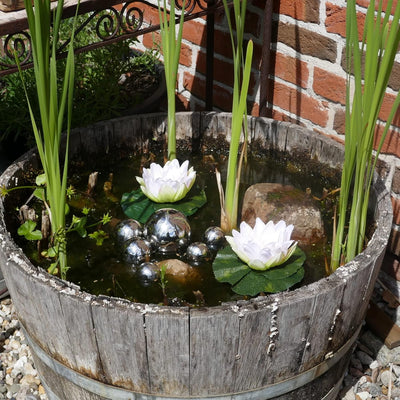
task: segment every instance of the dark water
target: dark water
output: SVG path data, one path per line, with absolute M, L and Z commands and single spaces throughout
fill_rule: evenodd
M 83 239 L 74 233 L 68 239 L 69 247 L 68 260 L 71 268 L 68 272 L 68 279 L 80 285 L 82 289 L 96 295 L 101 294 L 127 298 L 134 301 L 152 303 L 161 303 L 164 299 L 160 285 L 157 281 L 149 287 L 142 287 L 135 274 L 135 268 L 124 262 L 122 255 L 123 250 L 115 242 L 115 222 L 126 218 L 115 198 L 120 200 L 122 193 L 139 188 L 134 176 L 139 175 L 140 165 L 140 158 L 132 158 L 124 161 L 98 166 L 99 180 L 93 201 L 82 197 L 79 201 L 91 208 L 90 218 L 93 222 L 105 212 L 109 212 L 115 219 L 114 223 L 104 228 L 110 236 L 100 248 L 94 241 L 88 238 Z M 240 192 L 240 199 L 249 185 L 259 182 L 275 182 L 292 185 L 302 189 L 311 188 L 313 194 L 320 197 L 324 187 L 328 189 L 335 187 L 334 179 L 322 177 L 308 165 L 297 163 L 281 157 L 277 159 L 254 157 L 249 160 L 243 171 Z M 206 161 L 200 157 L 189 157 L 197 172 L 197 177 L 193 192 L 205 189 L 208 200 L 207 204 L 189 219 L 192 230 L 192 241 L 202 241 L 204 231 L 210 226 L 219 225 L 219 200 L 214 171 L 216 165 L 221 172 L 223 178 L 226 174 L 224 156 L 215 155 Z M 241 297 L 234 294 L 226 284 L 221 284 L 214 279 L 211 264 L 207 263 L 196 267 L 196 277 L 190 284 L 182 285 L 169 279 L 167 285 L 168 300 L 174 304 L 196 304 L 198 300 L 192 291 L 200 291 L 207 305 L 215 305 Z M 307 255 L 303 284 L 318 280 L 325 275 L 325 255 L 330 253 L 329 240 L 323 240 L 318 245 L 303 248 Z M 90 169 L 86 174 L 74 174 L 71 180 L 73 185 L 80 190 L 85 190 L 88 174 L 94 170 Z M 109 179 L 109 173 L 113 173 L 113 191 L 114 199 L 107 196 L 103 190 L 103 183 Z M 73 214 L 80 215 L 80 209 L 71 207 Z M 326 230 L 329 234 L 332 229 L 327 222 Z M 329 222 L 331 217 L 328 213 L 324 218 Z M 78 171 L 82 170 L 81 164 Z M 175 258 L 170 256 L 163 258 Z

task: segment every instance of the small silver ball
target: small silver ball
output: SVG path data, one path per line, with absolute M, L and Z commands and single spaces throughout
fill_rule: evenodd
M 120 222 L 116 227 L 117 231 L 116 236 L 117 234 L 117 240 L 120 245 L 130 240 L 142 237 L 143 233 L 143 228 L 141 224 L 137 221 L 133 219 L 128 219 Z
M 207 245 L 212 251 L 216 251 L 220 249 L 224 246 L 226 242 L 225 235 L 224 231 L 219 227 L 217 226 L 214 226 L 207 228 L 204 234 L 204 241 Z
M 211 254 L 209 249 L 205 243 L 199 242 L 194 242 L 188 246 L 186 253 L 187 259 L 192 263 L 196 265 L 197 265 L 205 261 L 209 261 L 211 258 Z
M 132 239 L 127 245 L 124 252 L 124 257 L 126 262 L 132 264 L 139 264 L 146 260 L 150 256 L 151 252 L 149 247 L 144 240 L 140 239 Z
M 159 269 L 157 265 L 153 263 L 149 262 L 145 262 L 140 265 L 137 269 L 136 274 L 138 278 L 138 279 L 143 286 L 147 287 L 149 286 L 158 279 L 159 275 Z
M 159 252 L 164 254 L 177 252 L 185 249 L 190 239 L 191 233 L 191 229 L 188 221 L 185 215 L 179 211 L 169 208 L 165 208 L 157 211 L 153 214 L 145 225 L 144 234 L 147 239 L 157 248 Z

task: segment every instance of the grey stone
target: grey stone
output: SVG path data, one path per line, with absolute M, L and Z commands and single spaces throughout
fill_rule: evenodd
M 393 383 L 395 379 L 395 375 L 388 370 L 383 370 L 381 373 L 379 378 L 383 385 L 387 387 L 389 387 L 389 385 L 393 384 Z
M 20 385 L 15 383 L 11 385 L 8 390 L 9 390 L 10 393 L 14 394 L 18 393 L 18 392 L 20 389 Z
M 273 183 L 259 183 L 249 187 L 246 192 L 244 197 L 241 215 L 241 219 L 253 227 L 258 216 L 265 223 L 271 220 L 276 224 L 279 220 L 283 220 L 288 224 L 294 224 L 294 229 L 291 238 L 303 244 L 310 244 L 315 243 L 321 239 L 324 235 L 324 228 L 320 210 L 312 197 L 304 192 L 292 186 Z
M 356 356 L 360 361 L 363 365 L 369 366 L 374 360 L 369 355 L 362 351 L 357 351 L 356 354 Z
M 382 393 L 381 387 L 377 384 L 375 383 L 371 383 L 369 390 L 371 396 L 376 397 L 381 395 Z

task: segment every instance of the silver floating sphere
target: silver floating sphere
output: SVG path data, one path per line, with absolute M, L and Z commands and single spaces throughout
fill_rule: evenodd
M 148 241 L 149 240 L 152 246 L 156 247 L 159 252 L 163 254 L 175 253 L 185 249 L 190 240 L 191 230 L 189 223 L 185 215 L 179 211 L 171 208 L 166 208 L 156 211 L 145 225 L 144 234 Z
M 158 279 L 159 275 L 159 269 L 157 265 L 153 263 L 149 262 L 143 262 L 137 269 L 136 274 L 141 284 L 146 287 L 149 286 Z
M 205 243 L 199 242 L 195 242 L 191 244 L 187 248 L 186 252 L 186 256 L 190 263 L 197 265 L 205 261 L 209 261 L 211 258 L 211 253 L 209 249 Z
M 136 265 L 141 263 L 150 257 L 151 252 L 150 248 L 143 239 L 132 239 L 127 245 L 124 252 L 124 257 L 126 262 L 132 264 L 136 264 Z
M 143 228 L 141 224 L 137 221 L 133 219 L 127 219 L 120 222 L 116 227 L 117 231 L 116 236 L 117 234 L 117 239 L 118 243 L 122 245 L 124 243 L 132 239 L 141 238 L 143 235 Z
M 216 251 L 220 249 L 224 246 L 226 242 L 225 235 L 224 231 L 219 227 L 217 226 L 214 226 L 207 228 L 204 234 L 204 241 L 207 245 L 212 251 Z

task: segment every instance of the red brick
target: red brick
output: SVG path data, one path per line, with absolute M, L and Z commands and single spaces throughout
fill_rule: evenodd
M 345 104 L 346 100 L 346 79 L 339 77 L 335 74 L 328 72 L 327 69 L 323 69 L 316 67 L 314 68 L 313 85 L 313 89 L 315 93 L 325 98 L 330 101 L 337 103 Z
M 394 155 L 400 158 L 400 136 L 398 132 L 389 129 L 385 139 L 382 146 L 381 153 Z M 382 125 L 379 125 L 376 131 L 374 143 L 374 149 L 378 146 L 382 136 L 384 128 Z
M 228 62 L 214 57 L 214 81 L 217 81 L 231 87 L 233 86 L 233 66 L 232 62 Z M 201 50 L 198 55 L 196 66 L 196 71 L 201 73 L 205 75 L 206 73 L 206 54 Z
M 386 94 L 383 100 L 381 111 L 379 115 L 379 118 L 384 121 L 387 121 L 394 103 L 396 96 L 391 94 Z M 398 112 L 397 112 L 392 122 L 392 124 L 396 126 L 400 126 L 400 113 Z
M 219 54 L 227 58 L 232 58 L 232 49 L 231 40 L 229 32 L 219 31 L 221 30 L 216 29 L 215 31 L 214 42 L 214 48 L 215 54 Z
M 392 229 L 391 234 L 389 238 L 388 246 L 388 250 L 392 253 L 398 256 L 399 256 L 400 252 L 400 232 L 394 229 Z
M 195 20 L 191 20 L 185 22 L 183 30 L 183 38 L 192 43 L 205 47 L 206 45 L 206 28 L 205 24 L 203 24 Z
M 205 78 L 199 75 L 194 76 L 186 71 L 184 73 L 184 87 L 193 94 L 204 101 L 205 97 Z M 224 88 L 214 84 L 213 98 L 214 106 L 224 111 L 231 111 L 232 107 L 232 93 L 228 91 Z
M 274 11 L 278 14 L 282 14 L 290 16 L 298 20 L 315 23 L 319 23 L 319 10 L 320 0 L 310 0 L 306 1 L 302 0 L 283 0 L 279 2 L 274 2 Z
M 293 24 L 281 22 L 278 25 L 278 35 L 277 40 L 291 47 L 297 51 L 305 55 L 309 55 L 323 60 L 327 60 L 333 63 L 336 62 L 337 52 L 337 42 L 332 39 Z
M 326 6 L 326 23 L 325 21 L 327 31 L 331 33 L 335 33 L 339 34 L 343 37 L 347 36 L 346 35 L 346 8 L 342 7 L 336 5 L 331 3 L 327 3 Z M 357 15 L 358 23 L 359 37 L 360 41 L 362 38 L 363 26 L 364 28 L 365 14 L 360 12 Z
M 248 10 L 247 10 L 245 18 L 245 32 L 252 35 L 256 38 L 260 36 L 261 32 L 261 23 L 259 14 L 257 14 Z
M 185 66 L 190 67 L 192 64 L 192 51 L 191 47 L 190 47 L 184 43 L 181 44 L 181 49 L 179 63 Z
M 248 108 L 249 110 L 249 114 L 253 116 L 259 116 L 259 104 L 257 103 L 253 103 L 251 104 L 250 104 Z
M 205 78 L 203 77 L 198 76 L 194 76 L 188 72 L 186 71 L 185 70 L 183 77 L 183 84 L 184 88 L 190 92 L 192 94 L 202 99 L 206 98 L 205 97 Z
M 370 4 L 370 0 L 358 0 L 357 3 L 359 5 L 363 7 L 368 8 L 369 4 Z M 393 1 L 392 7 L 391 14 L 395 14 L 394 13 L 396 7 L 397 1 Z M 383 11 L 386 11 L 388 3 L 388 0 L 384 0 L 383 3 Z M 375 10 L 378 10 L 378 2 L 375 2 Z
M 319 101 L 310 97 L 309 96 L 283 84 L 275 82 L 274 87 L 273 103 L 278 106 L 300 117 L 307 119 L 320 126 L 325 127 L 328 120 L 328 111 L 326 105 Z
M 304 88 L 306 88 L 309 76 L 308 65 L 300 60 L 283 54 L 272 52 L 273 57 L 272 62 L 275 67 L 274 72 L 275 76 Z
M 400 199 L 393 197 L 390 199 L 392 200 L 393 214 L 393 223 L 399 225 L 400 225 Z
M 339 109 L 341 110 L 336 110 L 335 113 L 333 125 L 333 129 L 339 134 L 345 134 L 345 110 L 343 109 Z
M 214 85 L 214 92 L 213 94 L 214 106 L 217 107 L 223 111 L 231 112 L 232 108 L 232 93 L 227 90 L 224 88 L 217 85 Z
M 153 33 L 148 33 L 143 35 L 143 45 L 148 48 L 154 48 L 156 44 L 156 46 L 161 46 L 161 38 L 159 32 L 151 32 Z
M 156 8 L 149 6 L 145 4 L 142 4 L 140 8 L 143 12 L 143 21 L 147 23 L 153 25 L 159 24 L 159 16 L 157 6 Z

